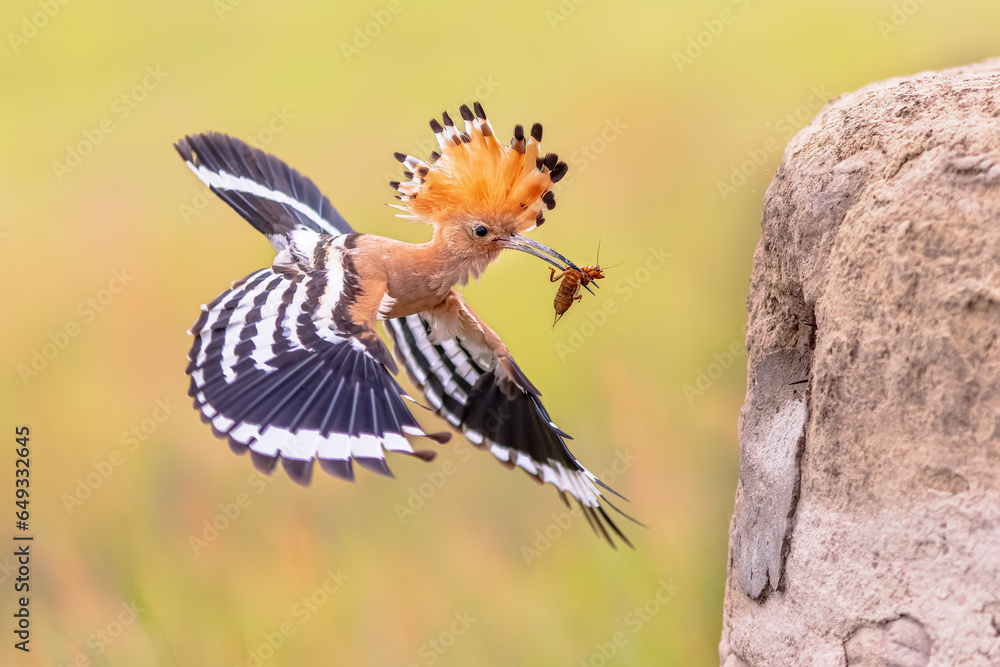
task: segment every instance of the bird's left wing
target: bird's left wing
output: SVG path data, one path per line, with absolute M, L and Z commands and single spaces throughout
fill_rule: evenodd
M 567 493 L 575 498 L 594 530 L 614 547 L 612 534 L 632 546 L 602 506 L 603 502 L 616 509 L 603 494 L 602 490 L 618 495 L 580 464 L 566 446 L 564 433 L 553 423 L 539 398 L 540 394 L 523 373 L 497 335 L 479 318 L 453 289 L 438 307 L 405 317 L 387 320 L 385 329 L 393 340 L 395 353 L 436 413 L 465 435 L 475 446 L 488 450 L 508 468 L 519 467 L 541 483 L 549 482 L 556 486 L 565 502 Z

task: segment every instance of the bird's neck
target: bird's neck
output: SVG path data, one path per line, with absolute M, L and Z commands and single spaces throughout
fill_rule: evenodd
M 436 232 L 433 239 L 423 246 L 428 259 L 428 263 L 433 266 L 433 273 L 443 283 L 447 283 L 449 288 L 456 284 L 466 284 L 470 278 L 477 279 L 492 262 L 496 260 L 499 254 L 499 250 L 472 254 L 456 252 L 454 244 L 450 243 L 445 235 Z

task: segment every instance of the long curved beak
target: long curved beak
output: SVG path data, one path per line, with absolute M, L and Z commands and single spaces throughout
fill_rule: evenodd
M 564 256 L 545 245 L 529 237 L 515 233 L 505 239 L 501 239 L 500 243 L 503 248 L 518 250 L 542 259 L 561 271 L 571 268 L 581 273 L 580 268 Z M 594 294 L 588 285 L 583 286 L 589 293 Z M 562 265 L 555 261 L 560 260 Z

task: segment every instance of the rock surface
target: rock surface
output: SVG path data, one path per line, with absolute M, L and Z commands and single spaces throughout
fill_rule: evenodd
M 720 660 L 725 667 L 1000 665 L 1000 59 L 975 65 L 879 82 L 833 100 L 790 142 L 766 197 L 748 304 L 748 393 L 740 418 L 741 472 L 732 524 Z

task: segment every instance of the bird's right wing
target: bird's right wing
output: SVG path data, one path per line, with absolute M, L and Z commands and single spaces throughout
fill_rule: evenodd
M 327 297 L 329 273 L 299 264 L 269 267 L 252 273 L 205 306 L 190 332 L 195 337 L 189 356 L 190 394 L 204 421 L 211 423 L 216 435 L 228 438 L 232 451 L 251 454 L 254 465 L 262 472 L 271 472 L 280 459 L 288 475 L 299 484 L 308 485 L 315 460 L 326 472 L 351 481 L 354 477 L 352 461 L 378 473 L 391 475 L 385 461 L 385 451 L 405 452 L 429 461 L 435 452 L 414 450 L 405 436 L 424 436 L 445 442 L 450 434 L 428 434 L 418 425 L 404 403 L 405 393 L 385 367 L 394 363 L 380 338 L 376 346 L 338 328 Z
M 507 467 L 519 467 L 540 483 L 553 483 L 565 502 L 567 493 L 575 498 L 594 530 L 614 547 L 613 534 L 632 547 L 601 504 L 605 503 L 617 510 L 605 497 L 602 490 L 618 495 L 582 466 L 566 446 L 564 433 L 553 423 L 539 398 L 540 394 L 525 376 L 496 334 L 474 313 L 453 289 L 442 303 L 433 309 L 405 317 L 387 320 L 384 327 L 393 340 L 395 353 L 437 414 L 462 433 L 477 447 L 487 449 Z
M 312 181 L 276 157 L 226 134 L 211 132 L 186 136 L 175 144 L 176 150 L 199 179 L 259 231 L 268 237 L 277 250 L 281 251 L 287 244 L 286 239 L 296 230 L 306 230 L 334 236 L 354 231 Z

